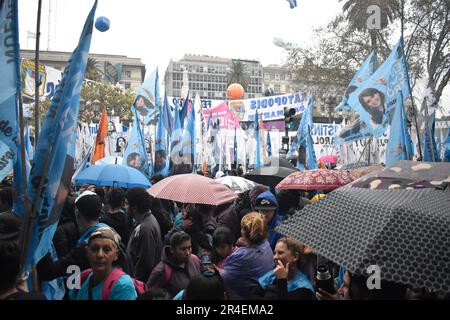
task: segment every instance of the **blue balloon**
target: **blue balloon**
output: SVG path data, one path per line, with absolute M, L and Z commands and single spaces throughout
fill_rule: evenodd
M 109 19 L 103 16 L 101 16 L 97 18 L 95 24 L 96 29 L 102 32 L 104 32 L 108 30 L 110 26 L 110 22 Z

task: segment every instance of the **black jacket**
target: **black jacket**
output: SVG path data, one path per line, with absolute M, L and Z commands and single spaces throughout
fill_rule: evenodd
M 134 270 L 134 277 L 139 280 L 145 282 L 148 278 L 154 267 L 158 264 L 161 259 L 162 243 L 160 227 L 155 217 L 150 213 L 146 213 L 141 219 L 140 223 L 133 230 L 130 237 L 127 248 L 127 253 Z
M 173 259 L 170 253 L 170 246 L 165 246 L 163 252 L 162 261 L 154 268 L 147 282 L 147 287 L 152 288 L 156 287 L 166 289 L 172 297 L 180 291 L 186 288 L 192 278 L 196 275 L 200 274 L 201 270 L 200 264 L 191 256 L 184 267 L 179 266 Z M 165 279 L 165 275 L 166 263 L 171 270 L 171 275 L 169 279 Z

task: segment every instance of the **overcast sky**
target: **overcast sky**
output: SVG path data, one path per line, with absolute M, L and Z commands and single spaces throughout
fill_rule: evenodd
M 272 44 L 273 38 L 278 37 L 291 42 L 302 43 L 309 42 L 312 28 L 325 24 L 341 10 L 342 4 L 335 0 L 297 0 L 298 6 L 291 10 L 286 0 L 129 0 L 125 1 L 113 0 L 99 0 L 96 16 L 105 16 L 112 22 L 109 31 L 102 33 L 97 30 L 94 33 L 90 51 L 94 53 L 109 54 L 118 54 L 141 58 L 149 70 L 157 66 L 164 72 L 170 59 L 180 59 L 185 53 L 200 54 L 230 58 L 255 59 L 261 61 L 263 65 L 283 63 L 286 57 L 284 50 Z M 58 51 L 73 51 L 78 41 L 85 20 L 95 0 L 43 0 L 41 31 L 41 48 L 45 50 L 48 46 L 48 35 L 50 34 L 49 50 Z M 27 40 L 27 31 L 36 32 L 37 0 L 19 0 L 21 48 L 34 48 L 34 40 Z M 48 27 L 50 2 L 52 9 L 49 34 Z
M 158 66 L 160 71 L 160 77 L 165 71 L 170 59 L 177 60 L 182 58 L 185 53 L 235 58 L 259 60 L 265 66 L 269 64 L 284 64 L 286 57 L 285 51 L 273 44 L 274 36 L 303 46 L 311 41 L 313 28 L 325 25 L 342 10 L 342 3 L 337 0 L 297 0 L 298 7 L 290 9 L 287 0 L 99 0 L 95 17 L 106 16 L 111 22 L 110 30 L 102 33 L 95 29 L 90 49 L 90 53 L 125 55 L 129 57 L 141 58 L 148 71 Z M 84 22 L 95 0 L 42 0 L 43 4 L 41 23 L 41 50 L 73 51 L 77 44 Z M 19 0 L 20 19 L 19 23 L 21 48 L 34 49 L 34 40 L 27 38 L 27 31 L 36 32 L 37 0 Z M 445 110 L 450 110 L 450 90 L 447 86 L 442 99 Z M 49 7 L 53 13 L 49 19 Z

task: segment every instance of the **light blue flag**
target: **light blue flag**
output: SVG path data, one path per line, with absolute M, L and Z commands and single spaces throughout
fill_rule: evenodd
M 397 93 L 400 89 L 407 106 L 411 98 L 411 91 L 409 83 L 408 69 L 403 47 L 403 41 L 401 38 L 385 62 L 381 65 L 377 71 L 360 85 L 349 98 L 348 103 L 354 111 L 359 114 L 359 118 L 348 126 L 345 127 L 335 135 L 335 144 L 342 144 L 372 136 L 376 138 L 380 137 L 384 132 L 392 117 L 392 112 L 395 108 L 397 97 Z
M 196 145 L 195 140 L 196 142 L 195 127 L 195 111 L 193 107 L 192 107 L 187 118 L 189 118 L 184 132 L 182 144 L 183 144 L 183 160 L 184 164 L 189 164 L 194 165 L 194 162 L 196 150 Z
M 306 161 L 309 170 L 317 169 L 318 165 L 315 153 L 313 140 L 311 134 L 311 127 L 312 126 L 308 125 L 307 130 L 306 149 Z
M 163 126 L 167 133 L 169 138 L 172 134 L 173 124 L 174 121 L 171 108 L 170 106 L 166 95 L 164 98 L 163 110 L 162 111 Z
M 92 153 L 92 146 L 90 146 L 88 150 L 88 151 L 80 164 L 74 173 L 72 177 L 72 183 L 76 184 L 75 183 L 75 179 L 76 180 L 80 172 L 81 172 L 90 166 Z
M 17 192 L 21 186 L 21 173 L 15 168 L 20 169 L 20 144 L 18 118 L 18 95 L 21 91 L 20 74 L 18 27 L 18 4 L 16 0 L 14 1 L 1 1 L 0 6 L 0 76 L 0 175 L 0 182 L 10 172 L 14 169 L 14 179 Z
M 97 2 L 96 0 L 87 18 L 77 47 L 74 51 L 65 69 L 60 83 L 57 88 L 49 109 L 46 114 L 36 148 L 28 186 L 28 193 L 37 208 L 37 217 L 33 227 L 33 232 L 29 244 L 25 266 L 25 271 L 37 263 L 50 250 L 52 239 L 58 223 L 60 213 L 70 188 L 70 184 L 73 171 L 79 104 L 81 91 L 91 40 Z M 42 191 L 39 192 L 38 187 L 42 177 L 45 177 Z
M 189 102 L 189 90 L 186 99 L 184 100 L 182 108 L 179 113 L 181 128 L 185 128 L 184 127 L 185 118 L 186 118 L 188 114 Z
M 366 59 L 363 63 L 358 71 L 350 82 L 343 97 L 341 102 L 335 109 L 335 111 L 347 110 L 351 110 L 351 107 L 347 103 L 350 95 L 367 79 L 375 72 L 376 66 L 377 56 L 375 51 L 372 52 Z
M 25 150 L 27 154 L 29 160 L 32 161 L 34 156 L 34 149 L 31 143 L 30 136 L 30 130 L 28 125 L 27 124 L 25 131 Z
M 291 9 L 295 9 L 293 8 L 297 7 L 297 1 L 295 0 L 287 0 L 289 3 Z
M 255 154 L 255 158 L 254 169 L 255 169 L 262 166 L 263 165 L 262 156 L 262 150 L 260 134 L 259 123 L 259 115 L 257 110 L 256 109 L 255 120 L 255 129 L 254 127 L 255 133 L 256 145 Z
M 167 176 L 169 173 L 169 162 L 167 154 L 166 135 L 166 131 L 164 127 L 163 111 L 159 116 L 158 120 L 156 133 L 155 144 L 155 157 L 154 174 L 157 175 Z M 167 99 L 165 97 L 165 102 Z
M 424 144 L 423 157 L 424 157 L 423 161 L 428 162 L 438 162 L 439 158 L 436 146 L 435 135 L 435 113 L 433 113 L 429 120 L 425 119 L 425 125 L 424 140 L 423 138 Z M 434 160 L 433 157 L 433 152 L 434 154 Z M 431 124 L 429 123 L 430 121 L 431 119 Z
M 412 143 L 410 135 L 407 128 L 406 121 L 403 104 L 403 98 L 400 90 L 398 93 L 397 105 L 395 109 L 393 118 L 391 123 L 390 134 L 387 145 L 386 161 L 386 165 L 390 166 L 401 160 L 412 160 L 413 154 Z
M 450 162 L 450 129 L 449 129 L 447 137 L 444 142 L 445 147 L 443 161 L 448 162 Z
M 174 109 L 174 124 L 172 133 L 171 137 L 170 158 L 170 173 L 173 174 L 176 172 L 176 165 L 180 165 L 182 162 L 181 155 L 182 157 L 182 146 L 181 141 L 183 137 L 183 131 L 181 125 L 179 114 L 179 110 L 177 106 Z
M 266 149 L 268 157 L 270 157 L 272 154 L 272 148 L 271 144 L 270 135 L 269 131 L 267 132 L 266 145 Z
M 297 148 L 302 147 L 306 148 L 308 136 L 309 136 L 308 131 L 308 127 L 313 127 L 313 117 L 314 99 L 311 93 L 308 98 L 307 108 L 306 109 L 302 115 L 298 129 L 297 134 Z
M 148 177 L 150 172 L 149 169 L 149 164 L 147 156 L 147 151 L 145 145 L 145 141 L 143 133 L 141 127 L 138 115 L 136 110 L 134 110 L 134 117 L 133 124 L 127 147 L 125 151 L 123 160 L 123 164 L 128 166 L 133 167 L 140 171 Z
M 142 122 L 146 125 L 150 123 L 155 117 L 157 112 L 157 104 L 159 104 L 159 82 L 158 69 L 156 69 L 147 76 L 141 86 L 137 88 L 133 105 L 134 108 L 142 119 Z

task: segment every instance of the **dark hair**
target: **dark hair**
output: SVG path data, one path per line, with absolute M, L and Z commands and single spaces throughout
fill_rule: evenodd
M 142 214 L 147 212 L 150 210 L 150 206 L 151 198 L 147 191 L 143 188 L 139 188 L 135 187 L 137 188 L 132 188 L 127 190 L 126 196 L 128 203 L 130 207 L 136 207 L 138 212 Z
M 174 249 L 180 245 L 182 243 L 186 241 L 191 240 L 190 236 L 185 232 L 183 231 L 177 231 L 173 233 L 170 238 L 170 246 L 173 250 Z
M 86 219 L 92 221 L 98 220 L 101 214 L 102 204 L 101 198 L 99 196 L 95 194 L 96 195 L 86 195 L 77 200 L 75 205 L 81 215 Z
M 122 189 L 118 188 L 114 188 L 110 189 L 106 197 L 106 204 L 107 204 L 112 208 L 116 209 L 121 207 L 125 198 L 125 193 Z
M 190 281 L 188 285 L 185 290 L 184 296 L 184 300 L 225 300 L 225 286 L 223 280 L 220 275 L 216 274 L 212 276 L 205 276 L 201 274 L 193 277 Z
M 233 238 L 231 231 L 228 227 L 224 226 L 219 226 L 221 227 L 217 227 L 213 234 L 212 241 L 213 246 L 215 247 L 219 247 L 222 245 L 226 245 L 233 246 L 234 243 Z
M 95 188 L 95 192 L 101 199 L 103 204 L 105 201 L 105 192 L 104 188 L 100 186 L 96 186 Z
M 303 263 L 303 259 L 305 248 L 305 246 L 300 243 L 292 238 L 288 237 L 283 237 L 278 240 L 277 243 L 281 242 L 285 244 L 288 249 L 294 256 L 298 253 L 298 259 L 296 263 L 296 265 L 297 269 L 303 271 L 304 264 Z
M 120 152 L 124 150 L 120 149 L 123 147 L 119 146 L 119 141 L 122 140 L 123 140 L 125 144 L 123 148 L 127 147 L 126 146 L 126 139 L 123 137 L 118 137 L 116 140 L 116 148 L 115 152 Z
M 15 241 L 6 241 L 4 242 L 0 242 L 0 291 L 4 291 L 11 288 L 15 286 L 17 276 L 20 271 L 20 249 L 18 245 Z
M 160 288 L 153 287 L 147 291 L 142 294 L 138 296 L 137 300 L 170 300 L 171 297 L 167 290 Z
M 347 98 L 349 98 L 350 94 L 354 92 L 358 87 L 353 85 L 351 86 L 349 86 L 345 92 L 344 96 Z
M 365 110 L 367 112 L 370 114 L 373 121 L 378 124 L 381 124 L 383 120 L 383 116 L 385 111 L 384 103 L 385 105 L 385 97 L 384 93 L 374 88 L 367 88 L 362 91 L 361 92 L 359 96 L 359 101 Z M 376 95 L 374 94 L 379 94 L 381 102 L 382 108 L 381 112 L 378 108 L 369 108 L 364 101 L 363 98 L 366 97 Z
M 11 209 L 13 204 L 13 188 L 8 186 L 9 187 L 4 187 L 0 189 L 0 202 L 2 207 L 6 204 L 5 208 L 8 208 L 5 210 Z
M 116 130 L 115 123 L 112 121 L 108 121 L 108 126 L 111 124 L 113 126 L 113 130 L 110 132 L 116 132 Z
M 160 174 L 155 174 L 157 175 L 153 175 L 151 179 L 153 184 L 155 184 L 160 181 L 164 179 L 165 178 L 164 176 Z
M 140 158 L 140 153 L 136 152 L 134 152 L 130 153 L 127 157 L 127 164 L 130 163 L 131 160 L 135 159 L 139 156 Z
M 155 156 L 156 158 L 156 154 L 160 154 L 163 158 L 166 158 L 167 156 L 167 154 L 165 150 L 158 150 L 156 151 L 155 152 Z

